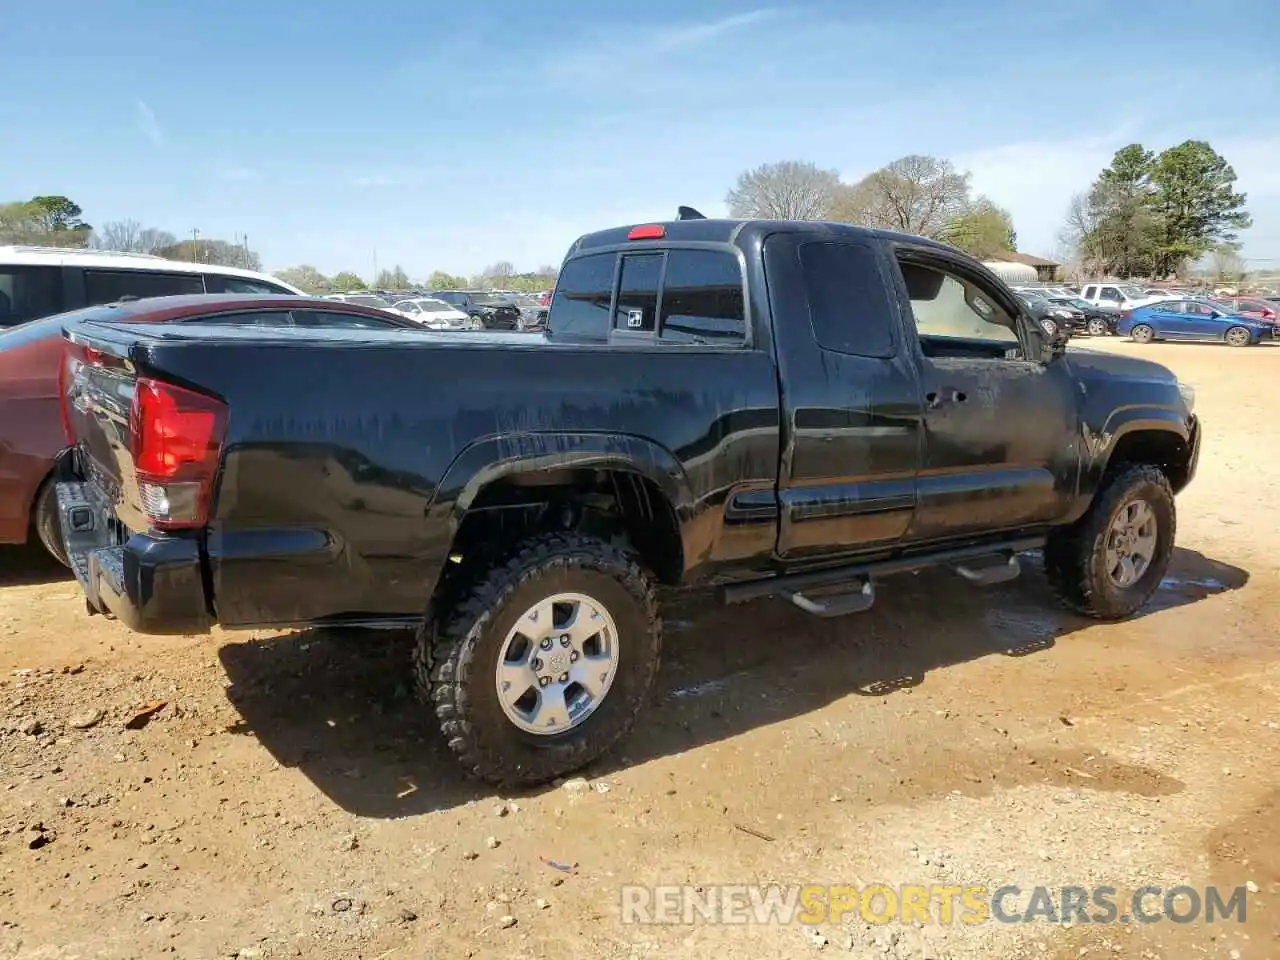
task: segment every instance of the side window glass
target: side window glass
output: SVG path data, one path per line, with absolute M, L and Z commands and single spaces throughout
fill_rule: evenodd
M 0 266 L 0 327 L 13 326 L 30 320 L 61 313 L 64 305 L 60 268 L 39 266 Z
M 192 318 L 186 321 L 190 323 L 232 326 L 281 327 L 291 327 L 293 322 L 289 311 L 251 311 Z
M 394 329 L 402 326 L 389 317 L 385 320 L 375 317 L 331 311 L 313 310 L 292 310 L 293 323 L 298 327 L 332 329 Z M 408 321 L 402 321 L 406 326 Z
M 547 327 L 551 335 L 566 338 L 607 341 L 611 327 L 610 308 L 617 254 L 608 253 L 583 256 L 566 262 L 559 275 L 548 314 Z
M 87 269 L 84 273 L 86 299 L 89 306 L 117 302 L 124 298 L 138 299 L 189 294 L 205 294 L 203 277 L 198 274 L 172 274 L 138 270 L 99 270 Z
M 1104 287 L 1101 294 L 1101 298 L 1118 302 L 1122 300 L 1122 298 L 1118 290 L 1113 287 Z
M 893 357 L 895 350 L 894 313 L 887 286 L 883 281 L 873 250 L 862 244 L 839 242 L 808 242 L 800 245 L 799 256 L 809 304 L 810 320 L 816 341 L 824 349 L 839 353 L 882 358 Z
M 742 276 L 738 259 L 733 254 L 717 251 L 675 249 L 668 252 L 661 299 L 660 339 L 669 342 L 696 343 L 732 343 L 745 341 L 746 331 Z
M 623 257 L 615 317 L 614 327 L 619 330 L 650 332 L 656 331 L 658 289 L 661 277 L 664 257 L 661 253 L 627 255 Z
M 937 339 L 961 339 L 1005 343 L 1012 345 L 1019 344 L 1014 319 L 993 303 L 977 287 L 940 270 L 915 264 L 905 263 L 900 265 L 908 293 L 917 331 L 922 340 Z
M 205 274 L 205 283 L 207 291 L 211 293 L 285 295 L 294 295 L 282 287 L 263 281 L 245 278 L 215 274 Z

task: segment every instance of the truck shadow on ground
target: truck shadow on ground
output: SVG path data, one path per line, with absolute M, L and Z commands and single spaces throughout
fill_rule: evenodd
M 28 544 L 0 547 L 0 587 L 41 585 L 73 580 L 72 570 L 59 563 L 39 545 Z
M 949 571 L 932 570 L 885 580 L 877 605 L 868 613 L 828 621 L 808 616 L 782 600 L 768 600 L 726 609 L 704 595 L 679 595 L 665 603 L 666 648 L 653 700 L 625 745 L 586 774 L 596 775 L 698 747 L 813 711 L 853 693 L 878 698 L 923 683 L 929 672 L 987 656 L 1028 657 L 1053 647 L 1060 638 L 1096 623 L 1063 612 L 1050 593 L 1036 560 L 1030 559 L 1023 577 L 1009 585 L 983 590 L 970 587 Z M 230 731 L 254 736 L 283 766 L 297 768 L 338 806 L 360 816 L 394 818 L 441 810 L 497 795 L 495 790 L 467 779 L 439 737 L 431 712 L 413 698 L 409 663 L 412 640 L 403 634 L 316 630 L 222 646 L 219 656 L 231 682 L 227 695 L 243 718 Z M 1139 618 L 1246 585 L 1246 571 L 1179 548 L 1165 582 Z M 1101 629 L 1127 629 L 1118 623 Z

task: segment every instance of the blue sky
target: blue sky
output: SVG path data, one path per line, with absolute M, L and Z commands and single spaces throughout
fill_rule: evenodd
M 780 159 L 809 159 L 851 180 L 907 152 L 944 156 L 972 172 L 975 187 L 1012 211 L 1023 251 L 1053 256 L 1067 202 L 1128 141 L 1159 149 L 1190 137 L 1207 139 L 1235 166 L 1256 222 L 1243 238 L 1251 267 L 1280 266 L 1280 7 L 1271 0 L 1041 4 L 996 2 L 734 4 L 709 0 L 655 0 L 639 5 L 557 0 L 440 5 L 397 0 L 283 2 L 236 0 L 190 5 L 143 0 L 64 0 L 6 4 L 0 74 L 0 200 L 63 193 L 81 204 L 90 223 L 130 217 L 177 233 L 229 238 L 245 233 L 270 270 L 306 262 L 328 272 L 401 264 L 416 278 L 438 268 L 466 274 L 503 259 L 524 270 L 559 261 L 574 236 L 599 227 L 670 216 L 681 203 L 715 214 L 740 170 Z

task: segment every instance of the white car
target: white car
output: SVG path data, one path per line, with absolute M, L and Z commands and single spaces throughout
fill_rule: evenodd
M 429 329 L 442 330 L 474 330 L 481 329 L 481 323 L 478 318 L 474 318 L 445 301 L 433 298 L 414 298 L 398 301 L 391 306 L 391 311 L 421 324 Z
M 1150 296 L 1144 288 L 1135 284 L 1118 282 L 1104 283 L 1095 282 L 1084 285 L 1081 289 L 1080 298 L 1093 306 L 1117 311 L 1132 309 L 1152 303 L 1164 298 L 1157 296 Z

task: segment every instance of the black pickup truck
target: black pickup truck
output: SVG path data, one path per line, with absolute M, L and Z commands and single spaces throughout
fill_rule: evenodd
M 1161 365 L 1075 349 L 1049 338 L 996 276 L 952 248 L 919 238 L 823 222 L 730 221 L 691 217 L 584 235 L 565 258 L 543 335 L 280 331 L 236 324 L 149 326 L 83 314 L 65 329 L 64 410 L 74 443 L 60 459 L 58 492 L 64 537 L 89 606 L 147 634 L 326 624 L 417 629 L 416 680 L 466 769 L 497 784 L 538 783 L 566 774 L 606 752 L 630 729 L 652 686 L 662 639 L 655 585 L 712 585 L 727 602 L 778 596 L 819 617 L 867 610 L 884 575 L 941 564 L 978 586 L 1016 577 L 1022 553 L 1042 548 L 1048 578 L 1069 608 L 1100 619 L 1124 618 L 1146 603 L 1164 574 L 1175 542 L 1175 495 L 1193 479 L 1201 440 L 1191 392 Z

